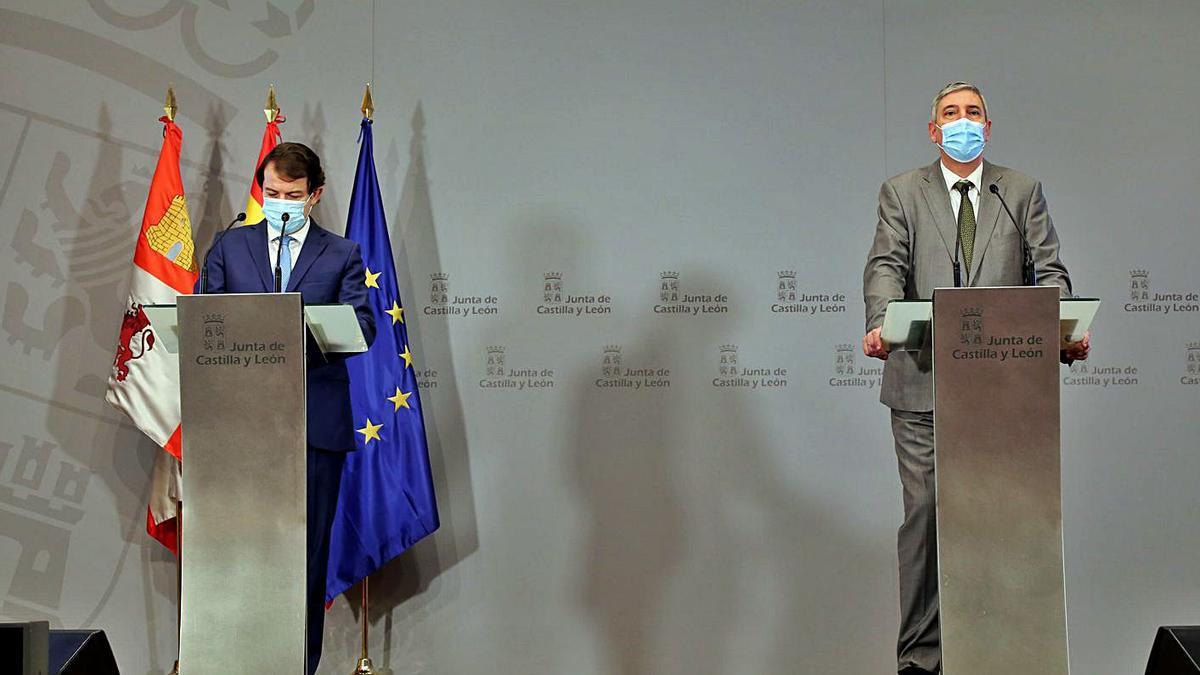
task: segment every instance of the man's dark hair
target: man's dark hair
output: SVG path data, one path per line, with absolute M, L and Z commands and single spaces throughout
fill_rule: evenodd
M 256 179 L 260 187 L 264 182 L 265 169 L 269 164 L 274 163 L 276 172 L 290 180 L 296 180 L 300 178 L 307 178 L 307 187 L 310 194 L 325 183 L 325 177 L 319 158 L 313 150 L 303 144 L 291 142 L 285 142 L 277 145 L 270 151 L 260 164 L 256 173 Z

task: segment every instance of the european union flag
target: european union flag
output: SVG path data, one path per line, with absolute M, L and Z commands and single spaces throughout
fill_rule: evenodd
M 326 597 L 328 602 L 440 527 L 418 389 L 391 249 L 374 160 L 371 119 L 361 122 L 360 151 L 349 209 L 346 237 L 359 244 L 366 269 L 365 281 L 379 331 L 370 351 L 348 359 L 352 408 L 357 432 L 357 450 L 348 454 L 345 463 L 337 512 L 332 527 Z

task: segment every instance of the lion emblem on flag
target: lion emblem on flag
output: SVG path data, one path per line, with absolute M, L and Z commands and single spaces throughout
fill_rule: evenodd
M 155 339 L 153 331 L 150 327 L 150 322 L 142 308 L 142 304 L 132 303 L 131 308 L 124 313 L 120 330 L 117 349 L 113 365 L 116 372 L 115 376 L 117 381 L 124 381 L 129 373 L 129 362 L 140 358 L 154 346 Z

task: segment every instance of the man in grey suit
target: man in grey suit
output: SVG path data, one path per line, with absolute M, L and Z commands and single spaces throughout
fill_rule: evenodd
M 1018 221 L 1025 223 L 1038 285 L 1059 286 L 1062 297 L 1071 296 L 1071 281 L 1059 255 L 1059 243 L 1039 182 L 1019 172 L 983 161 L 982 153 L 992 131 L 986 102 L 976 85 L 954 81 L 934 97 L 928 131 L 930 141 L 940 148 L 940 158 L 931 165 L 906 172 L 887 180 L 880 189 L 877 227 L 863 276 L 867 332 L 862 341 L 865 355 L 886 360 L 880 399 L 889 409 L 903 492 L 904 520 L 898 534 L 901 617 L 898 646 L 898 672 L 908 675 L 940 672 L 940 641 L 934 476 L 932 365 L 929 352 L 890 351 L 879 335 L 888 301 L 895 299 L 931 299 L 934 288 L 956 285 L 956 275 L 963 286 L 1010 286 L 1023 284 L 1021 239 L 990 186 L 995 185 Z M 1089 337 L 1080 342 L 1063 346 L 1064 361 L 1088 357 Z M 961 260 L 960 274 L 955 273 L 955 260 Z

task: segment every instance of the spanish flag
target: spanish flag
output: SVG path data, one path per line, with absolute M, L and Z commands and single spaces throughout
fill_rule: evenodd
M 257 177 L 257 170 L 266 156 L 278 145 L 281 140 L 279 125 L 286 121 L 277 104 L 273 85 L 269 90 L 267 101 L 264 111 L 267 121 L 260 147 L 258 158 L 252 170 L 252 181 L 248 201 L 245 209 L 246 217 L 245 224 L 254 224 L 264 220 L 263 207 L 263 188 Z

